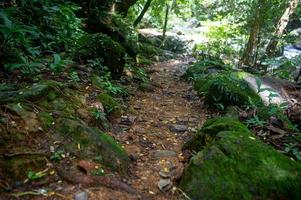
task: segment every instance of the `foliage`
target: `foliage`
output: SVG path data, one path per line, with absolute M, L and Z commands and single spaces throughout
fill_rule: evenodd
M 218 117 L 208 121 L 200 131 L 190 144 L 202 144 L 200 149 L 191 148 L 198 152 L 191 160 L 185 170 L 179 187 L 193 199 L 253 199 L 259 197 L 264 199 L 285 197 L 291 199 L 299 199 L 301 194 L 298 188 L 300 187 L 300 171 L 301 167 L 300 163 L 291 160 L 287 157 L 281 154 L 271 147 L 258 139 L 241 123 L 238 120 L 224 117 Z
M 233 73 L 223 73 L 215 75 L 210 75 L 205 78 L 200 78 L 196 79 L 194 83 L 194 87 L 199 94 L 205 96 L 205 99 L 209 105 L 214 105 L 219 108 L 223 108 L 230 105 L 248 105 L 251 98 L 255 102 L 261 102 L 260 98 L 250 87 L 247 82 L 243 80 L 243 79 L 239 73 Z
M 45 0 L 41 1 L 31 0 L 25 0 L 18 3 L 16 6 L 3 9 L 0 13 L 0 28 L 1 40 L 3 41 L 0 46 L 1 63 L 0 64 L 5 66 L 6 70 L 13 70 L 20 69 L 28 73 L 32 73 L 38 70 L 45 68 L 45 62 L 39 61 L 37 58 L 54 51 L 55 62 L 46 66 L 57 71 L 62 65 L 58 59 L 57 53 L 64 51 L 71 51 L 74 46 L 74 41 L 81 36 L 83 32 L 81 28 L 81 20 L 76 17 L 75 13 L 79 8 L 73 4 L 62 2 L 59 3 Z
M 29 171 L 27 174 L 28 181 L 29 180 L 31 181 L 39 179 L 47 175 L 48 174 L 44 171 L 39 172 Z
M 63 157 L 64 159 L 64 153 L 66 153 L 62 150 L 57 150 L 59 151 L 54 152 L 52 156 L 50 158 L 51 160 L 58 161 L 62 159 Z

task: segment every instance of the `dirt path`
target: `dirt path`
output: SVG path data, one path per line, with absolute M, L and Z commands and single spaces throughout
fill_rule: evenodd
M 170 180 L 175 181 L 181 173 L 183 166 L 181 152 L 181 147 L 185 141 L 193 131 L 205 121 L 207 111 L 203 108 L 203 104 L 193 92 L 191 87 L 186 81 L 179 79 L 183 71 L 183 67 L 187 66 L 188 60 L 183 61 L 179 60 L 170 60 L 170 61 L 159 63 L 151 67 L 152 74 L 151 79 L 157 86 L 153 92 L 143 92 L 137 91 L 134 97 L 130 100 L 129 107 L 130 113 L 123 117 L 133 122 L 127 131 L 123 132 L 119 138 L 127 151 L 134 161 L 131 170 L 132 174 L 129 183 L 135 188 L 147 195 L 152 199 L 161 200 L 165 200 L 177 199 L 177 194 L 173 194 L 172 189 L 165 192 L 160 191 L 158 187 L 158 183 L 163 176 L 171 176 Z M 166 188 L 171 188 L 171 185 L 167 185 Z M 123 197 L 125 200 L 129 197 Z M 161 170 L 161 178 L 159 174 Z

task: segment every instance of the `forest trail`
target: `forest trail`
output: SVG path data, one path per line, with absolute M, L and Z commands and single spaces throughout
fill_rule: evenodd
M 156 85 L 153 92 L 145 92 L 137 91 L 129 103 L 129 113 L 123 116 L 124 120 L 131 123 L 126 125 L 122 121 L 117 127 L 113 128 L 113 133 L 122 143 L 128 153 L 134 161 L 132 165 L 130 178 L 128 182 L 135 188 L 152 199 L 161 200 L 165 200 L 176 199 L 177 193 L 173 194 L 172 189 L 172 185 L 162 181 L 162 185 L 166 184 L 165 192 L 159 190 L 158 183 L 164 176 L 169 177 L 167 180 L 175 181 L 181 175 L 183 168 L 183 159 L 181 149 L 182 145 L 193 131 L 204 123 L 206 119 L 206 111 L 201 100 L 197 96 L 192 89 L 191 85 L 181 78 L 185 67 L 188 65 L 189 59 L 182 60 L 171 60 L 153 65 L 150 69 L 152 82 Z M 103 199 L 99 196 L 105 197 L 106 193 L 104 190 L 90 194 L 91 199 Z M 129 197 L 123 196 L 118 192 L 114 192 L 109 194 L 110 199 L 128 199 Z M 128 126 L 128 130 L 118 134 L 115 130 L 121 127 L 125 130 Z

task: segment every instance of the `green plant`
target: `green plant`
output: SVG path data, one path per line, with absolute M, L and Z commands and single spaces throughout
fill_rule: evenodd
M 111 78 L 110 73 L 108 73 L 104 76 L 100 77 L 100 87 L 106 91 L 108 93 L 112 95 L 117 95 L 128 96 L 129 94 L 128 90 L 120 85 L 112 82 Z
M 299 161 L 301 161 L 301 153 L 298 147 L 298 144 L 286 144 L 286 146 L 284 150 L 287 155 L 292 157 Z
M 48 170 L 45 170 L 40 172 L 29 171 L 27 174 L 27 179 L 31 181 L 39 179 L 47 175 L 46 171 Z
M 51 70 L 55 72 L 59 72 L 63 71 L 63 70 L 66 66 L 67 65 L 72 63 L 72 61 L 68 60 L 63 60 L 59 54 L 53 54 L 53 63 L 51 63 L 49 67 L 50 67 Z
M 247 120 L 246 121 L 247 125 L 250 127 L 255 127 L 253 126 L 258 127 L 264 127 L 264 124 L 265 126 L 267 122 L 263 120 L 259 119 L 259 118 L 256 114 L 255 116 Z
M 56 161 L 58 161 L 62 159 L 63 157 L 64 159 L 64 153 L 66 153 L 62 150 L 57 150 L 59 151 L 54 152 L 53 155 L 51 155 L 50 159 Z
M 77 72 L 75 71 L 73 71 L 69 73 L 69 75 L 70 79 L 74 82 L 80 82 L 80 79 Z
M 99 110 L 95 109 L 93 110 L 92 111 L 92 115 L 95 120 L 100 120 L 106 117 L 104 112 L 103 112 Z
M 20 69 L 23 73 L 24 74 L 29 74 L 37 72 L 44 66 L 42 63 L 36 62 L 31 62 L 24 56 L 20 56 L 20 62 L 18 63 L 9 63 L 4 65 L 5 69 L 10 71 Z
M 100 168 L 98 168 L 94 170 L 90 173 L 94 176 L 104 176 L 105 174 L 105 173 L 104 169 Z

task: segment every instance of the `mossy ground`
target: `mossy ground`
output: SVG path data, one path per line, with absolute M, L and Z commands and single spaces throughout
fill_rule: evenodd
M 198 152 L 192 159 L 185 171 L 181 181 L 180 186 L 192 199 L 272 199 L 279 199 L 283 198 L 290 199 L 301 199 L 301 165 L 276 151 L 276 150 L 257 139 L 245 126 L 235 119 L 227 118 L 219 118 L 208 121 L 200 132 L 200 136 L 195 138 L 194 145 L 199 141 L 202 145 L 192 148 Z M 211 140 L 205 142 L 198 139 L 210 136 Z

